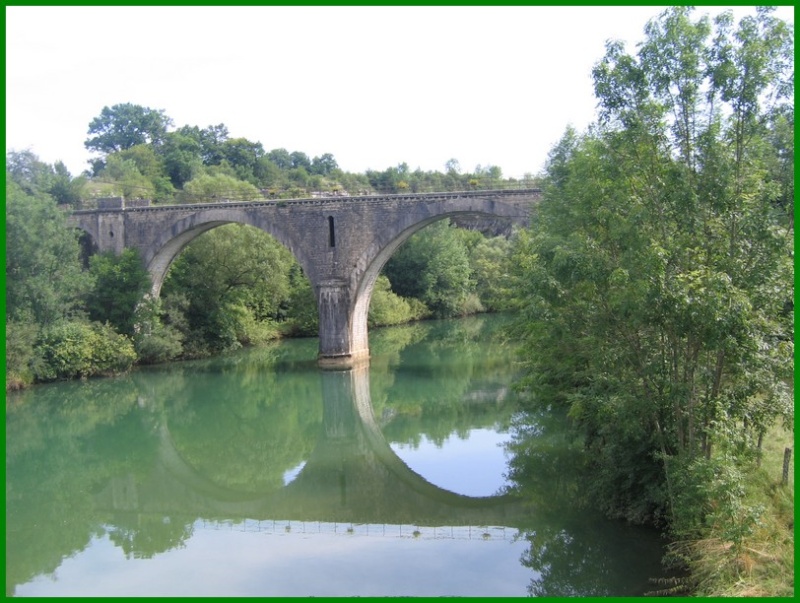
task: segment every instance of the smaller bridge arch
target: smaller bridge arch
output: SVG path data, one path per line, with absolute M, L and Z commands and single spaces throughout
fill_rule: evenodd
M 170 265 L 185 247 L 199 236 L 217 227 L 229 224 L 240 224 L 255 227 L 270 235 L 290 251 L 300 264 L 304 271 L 308 270 L 309 260 L 304 253 L 303 245 L 292 239 L 291 234 L 284 229 L 277 228 L 274 222 L 261 220 L 258 212 L 249 212 L 244 208 L 224 208 L 212 207 L 187 216 L 175 222 L 170 229 L 160 232 L 158 237 L 145 253 L 144 260 L 153 282 L 151 293 L 152 297 L 158 297 Z

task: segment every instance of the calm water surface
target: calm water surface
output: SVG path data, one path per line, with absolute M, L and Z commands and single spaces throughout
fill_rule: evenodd
M 498 336 L 503 317 L 479 318 L 376 330 L 370 337 L 372 357 L 369 366 L 349 371 L 320 371 L 315 364 L 317 340 L 296 340 L 208 361 L 180 363 L 140 370 L 122 378 L 40 386 L 7 398 L 6 595 L 25 596 L 564 596 L 642 595 L 660 572 L 661 543 L 656 533 L 603 519 L 581 505 L 581 483 L 572 469 L 578 458 L 557 417 L 534 417 L 522 412 L 510 386 L 514 378 L 513 346 Z

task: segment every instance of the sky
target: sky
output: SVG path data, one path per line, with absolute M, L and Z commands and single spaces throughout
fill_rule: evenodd
M 665 7 L 469 6 L 465 7 L 223 6 L 180 7 L 152 6 L 28 7 L 6 6 L 6 151 L 30 150 L 46 163 L 63 161 L 74 176 L 85 170 L 92 155 L 84 146 L 90 121 L 105 107 L 128 102 L 163 111 L 177 127 L 225 124 L 231 136 L 261 143 L 266 151 L 279 148 L 306 153 L 311 158 L 330 152 L 344 171 L 384 170 L 404 162 L 413 169 L 444 171 L 447 160 L 456 159 L 463 172 L 499 165 L 505 178 L 542 172 L 549 152 L 570 125 L 582 132 L 595 118 L 596 102 L 592 91 L 591 69 L 604 55 L 606 40 L 623 40 L 633 53 L 648 20 L 657 16 Z M 777 15 L 793 23 L 793 8 L 780 6 Z M 720 7 L 699 7 L 695 15 L 718 12 Z

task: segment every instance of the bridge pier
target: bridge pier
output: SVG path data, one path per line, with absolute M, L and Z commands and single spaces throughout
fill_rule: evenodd
M 360 337 L 354 342 L 353 334 L 352 293 L 347 282 L 339 279 L 330 279 L 316 285 L 319 316 L 319 349 L 318 362 L 321 368 L 339 369 L 353 367 L 369 361 L 369 352 L 366 339 Z

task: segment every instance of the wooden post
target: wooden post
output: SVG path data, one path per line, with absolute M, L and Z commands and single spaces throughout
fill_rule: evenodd
M 792 448 L 786 447 L 784 452 L 784 456 L 782 478 L 782 484 L 787 486 L 788 482 L 789 470 L 789 466 L 791 458 Z

